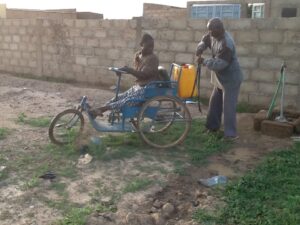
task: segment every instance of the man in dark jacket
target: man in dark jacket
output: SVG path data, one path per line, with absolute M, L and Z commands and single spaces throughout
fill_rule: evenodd
M 206 124 L 207 131 L 216 131 L 220 129 L 222 118 L 222 112 L 224 112 L 224 135 L 225 139 L 233 140 L 238 138 L 236 124 L 236 109 L 240 86 L 243 79 L 243 75 L 236 55 L 235 44 L 230 34 L 225 31 L 222 21 L 218 18 L 213 18 L 207 23 L 208 34 L 204 35 L 197 47 L 196 54 L 198 57 L 198 63 L 202 64 L 212 71 L 212 77 L 211 81 L 214 86 L 210 99 Z M 208 48 L 210 48 L 212 54 L 212 58 L 204 59 L 202 57 L 202 53 Z
M 123 67 L 122 70 L 136 77 L 136 84 L 129 89 L 123 93 L 119 94 L 117 100 L 113 99 L 107 102 L 104 106 L 90 110 L 91 117 L 95 117 L 98 115 L 102 115 L 104 111 L 110 110 L 114 110 L 119 109 L 126 104 L 129 100 L 142 98 L 144 94 L 144 86 L 150 82 L 153 81 L 159 80 L 159 73 L 158 69 L 159 63 L 158 57 L 153 53 L 154 45 L 154 41 L 151 35 L 147 34 L 144 34 L 140 42 L 141 50 L 136 53 L 134 59 L 134 68 L 128 67 Z

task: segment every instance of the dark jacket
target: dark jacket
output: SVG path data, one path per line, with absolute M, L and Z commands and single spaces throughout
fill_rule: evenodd
M 141 86 L 143 86 L 147 84 L 152 81 L 156 81 L 159 80 L 159 70 L 158 72 L 159 61 L 158 57 L 154 54 L 150 54 L 145 56 L 143 56 L 140 54 L 136 56 L 139 57 L 137 61 L 136 59 L 135 65 L 137 73 L 136 73 L 133 75 L 137 78 L 136 83 L 140 85 Z
M 208 48 L 210 48 L 212 53 L 212 58 L 205 59 L 203 63 L 207 68 L 215 72 L 220 83 L 225 87 L 234 87 L 239 86 L 243 79 L 243 74 L 240 67 L 237 57 L 236 53 L 235 44 L 231 35 L 227 32 L 225 32 L 223 37 L 217 39 L 213 37 L 208 34 L 204 36 L 200 42 L 197 47 L 196 55 L 200 55 Z

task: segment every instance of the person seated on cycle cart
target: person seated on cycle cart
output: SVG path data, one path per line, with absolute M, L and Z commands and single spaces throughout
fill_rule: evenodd
M 114 98 L 110 100 L 103 106 L 96 108 L 90 110 L 90 113 L 93 118 L 96 118 L 98 115 L 103 116 L 103 112 L 110 110 L 117 110 L 124 106 L 129 100 L 135 99 L 143 99 L 145 86 L 150 82 L 155 81 L 161 80 L 160 77 L 158 68 L 159 64 L 159 60 L 157 56 L 153 53 L 154 45 L 154 40 L 151 35 L 146 33 L 142 37 L 140 42 L 141 50 L 135 54 L 134 63 L 135 68 L 127 67 L 120 68 L 120 70 L 124 71 L 136 77 L 136 81 L 134 85 L 129 89 L 123 93 L 119 94 L 117 100 Z

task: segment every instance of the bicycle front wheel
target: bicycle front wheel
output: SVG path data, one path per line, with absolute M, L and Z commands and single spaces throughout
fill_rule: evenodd
M 54 117 L 50 124 L 48 132 L 51 142 L 55 144 L 60 145 L 68 144 L 74 142 L 79 135 L 80 135 L 83 130 L 84 124 L 84 118 L 81 112 L 75 109 L 67 109 Z
M 138 130 L 140 135 L 145 142 L 151 146 L 158 148 L 169 148 L 179 144 L 183 142 L 187 135 L 190 129 L 191 125 L 191 116 L 189 111 L 184 103 L 180 99 L 170 96 L 159 96 L 151 99 L 146 102 L 142 107 L 138 117 Z

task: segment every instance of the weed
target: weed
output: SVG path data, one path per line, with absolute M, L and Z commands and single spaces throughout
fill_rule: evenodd
M 147 179 L 142 179 L 138 178 L 131 181 L 131 182 L 126 185 L 123 191 L 124 191 L 124 193 L 132 192 L 136 192 L 145 188 L 151 184 L 152 184 L 152 181 Z
M 1 170 L 0 173 L 0 181 L 7 179 L 9 176 L 8 175 L 8 171 L 6 167 L 5 169 Z
M 55 190 L 59 195 L 67 197 L 66 195 L 65 188 L 66 190 L 66 185 L 67 184 L 63 183 L 53 182 L 55 183 L 51 183 L 51 189 Z
M 175 166 L 174 173 L 181 175 L 185 175 L 186 173 L 184 166 L 184 162 L 180 161 L 181 160 L 176 160 L 174 163 L 174 168 Z
M 34 177 L 24 183 L 23 188 L 25 190 L 27 190 L 38 186 L 39 184 L 39 179 L 36 177 Z
M 201 221 L 202 224 L 216 225 L 216 223 L 217 217 L 213 215 L 213 213 L 212 212 L 208 213 L 208 212 L 202 209 L 198 209 L 193 215 L 193 219 L 197 221 Z
M 213 134 L 209 134 L 204 132 L 205 128 L 203 120 L 193 120 L 193 123 L 192 128 L 184 144 L 185 148 L 188 152 L 192 162 L 195 164 L 203 163 L 207 157 L 218 152 L 222 152 L 230 148 L 230 144 L 224 141 L 221 134 L 217 132 Z
M 51 119 L 48 117 L 31 118 L 28 118 L 26 114 L 22 112 L 22 113 L 19 114 L 17 120 L 18 123 L 26 124 L 35 127 L 48 127 Z
M 84 225 L 86 224 L 86 220 L 87 216 L 91 214 L 93 211 L 93 209 L 89 207 L 86 207 L 82 208 L 72 208 L 68 214 L 67 214 L 63 220 L 59 221 L 58 225 L 67 225 L 71 224 L 78 225 Z
M 4 139 L 9 135 L 11 131 L 7 128 L 0 128 L 0 140 L 3 140 Z
M 51 207 L 57 208 L 61 210 L 63 209 L 64 218 L 56 222 L 55 224 L 62 225 L 70 225 L 68 224 L 77 225 L 82 225 L 86 224 L 87 217 L 94 212 L 102 213 L 105 212 L 116 212 L 116 207 L 114 206 L 107 206 L 100 204 L 95 205 L 93 206 L 89 205 L 85 207 L 80 207 L 73 205 L 67 203 L 63 204 L 63 201 L 57 202 L 49 201 L 48 199 L 47 204 Z

